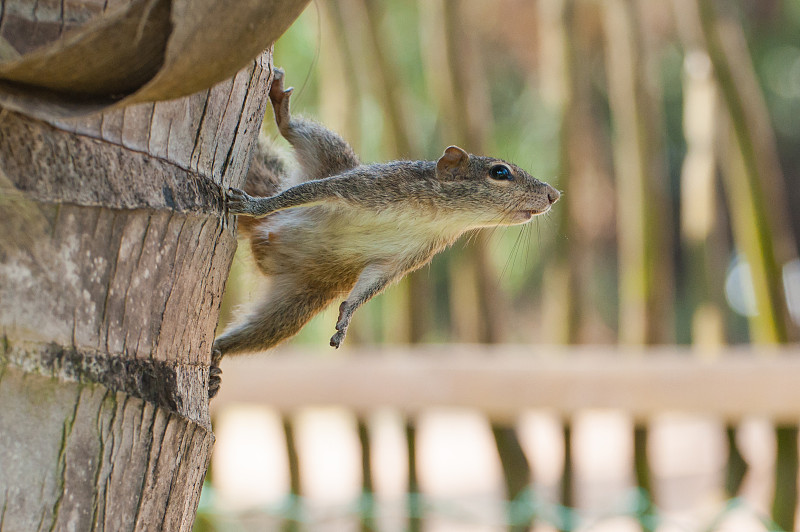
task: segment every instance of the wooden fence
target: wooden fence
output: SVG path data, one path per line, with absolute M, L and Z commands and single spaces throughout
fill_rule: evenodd
M 785 530 L 793 529 L 797 497 L 797 430 L 800 419 L 800 346 L 769 348 L 748 346 L 707 351 L 675 347 L 628 349 L 613 347 L 568 348 L 533 346 L 481 346 L 449 345 L 411 348 L 363 348 L 334 353 L 283 351 L 278 354 L 228 359 L 223 362 L 223 387 L 211 407 L 217 412 L 234 403 L 260 403 L 289 414 L 301 408 L 332 405 L 344 407 L 363 417 L 378 408 L 392 408 L 408 416 L 408 428 L 410 493 L 418 491 L 414 459 L 414 416 L 433 407 L 460 407 L 482 412 L 495 426 L 512 426 L 521 414 L 532 409 L 547 409 L 563 418 L 565 453 L 562 503 L 571 504 L 571 420 L 575 414 L 592 409 L 615 409 L 635 419 L 634 452 L 636 479 L 640 487 L 650 490 L 647 454 L 647 424 L 656 416 L 670 411 L 714 417 L 724 422 L 728 430 L 727 492 L 735 497 L 748 466 L 736 445 L 735 430 L 740 421 L 754 417 L 768 418 L 774 425 L 777 447 L 772 517 Z M 363 478 L 369 479 L 369 436 L 364 426 L 358 425 L 364 457 Z M 286 428 L 290 454 L 293 445 L 290 422 Z M 522 522 L 511 529 L 524 530 L 531 524 Z M 408 529 L 419 529 L 419 523 L 412 520 Z M 297 477 L 292 479 L 293 490 L 299 486 Z M 365 491 L 372 489 L 365 479 Z M 371 529 L 366 521 L 361 528 Z

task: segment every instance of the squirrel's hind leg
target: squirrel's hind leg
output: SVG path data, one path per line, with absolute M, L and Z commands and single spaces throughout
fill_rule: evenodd
M 387 269 L 386 265 L 372 264 L 364 268 L 348 297 L 339 307 L 339 316 L 335 327 L 337 332 L 330 338 L 330 345 L 338 349 L 345 337 L 354 312 L 362 305 L 378 294 L 397 277 L 395 271 Z
M 360 165 L 360 161 L 350 145 L 340 136 L 317 122 L 303 118 L 292 118 L 289 103 L 293 88 L 284 89 L 284 74 L 282 70 L 275 68 L 269 94 L 278 127 L 281 133 L 295 149 L 295 156 L 303 171 L 303 181 L 319 179 L 343 173 Z
M 243 319 L 229 328 L 214 341 L 214 348 L 219 349 L 222 356 L 244 352 L 262 351 L 273 347 L 293 336 L 316 314 L 334 299 L 335 293 L 307 290 L 301 286 L 297 286 L 289 280 L 281 279 L 277 276 L 265 299 L 257 304 Z
M 247 352 L 263 351 L 271 348 L 294 336 L 311 318 L 328 305 L 335 298 L 335 292 L 315 291 L 304 290 L 302 286 L 297 286 L 292 279 L 282 279 L 276 275 L 272 288 L 265 299 L 257 304 L 242 320 L 230 327 L 214 341 L 212 352 L 212 361 L 209 388 L 209 397 L 216 395 L 220 382 L 220 374 L 219 363 L 224 356 Z

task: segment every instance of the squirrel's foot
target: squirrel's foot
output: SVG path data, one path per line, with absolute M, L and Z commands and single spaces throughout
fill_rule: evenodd
M 285 73 L 283 69 L 279 67 L 275 67 L 273 71 L 273 76 L 269 92 L 270 99 L 274 102 L 276 98 L 281 100 L 284 89 L 283 81 L 285 76 Z
M 346 335 L 347 329 L 349 325 L 349 317 L 345 311 L 346 310 L 347 302 L 345 301 L 340 304 L 339 310 L 339 314 L 335 328 L 337 332 L 331 337 L 330 344 L 332 347 L 339 348 Z
M 287 134 L 291 118 L 289 103 L 291 95 L 294 89 L 291 87 L 284 90 L 283 80 L 284 78 L 284 72 L 281 68 L 276 68 L 273 73 L 273 78 L 269 92 L 269 96 L 272 104 L 276 122 L 282 134 Z
M 209 385 L 208 394 L 209 400 L 215 397 L 219 390 L 221 383 L 221 376 L 222 372 L 219 366 L 222 357 L 222 353 L 217 347 L 212 350 L 211 364 L 209 368 Z

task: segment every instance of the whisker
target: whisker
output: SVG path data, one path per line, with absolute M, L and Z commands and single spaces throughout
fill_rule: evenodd
M 525 233 L 525 229 L 524 227 L 519 230 L 514 242 L 512 249 L 506 261 L 503 269 L 499 278 L 501 281 L 505 276 L 507 272 L 510 276 L 516 263 L 516 259 L 519 252 L 519 247 Z
M 525 227 L 526 238 L 525 239 L 525 263 L 530 265 L 530 257 L 531 249 L 530 234 L 528 234 L 532 231 L 532 227 L 530 224 Z M 538 226 L 538 221 L 537 224 Z
M 536 225 L 537 231 L 537 245 L 541 250 L 541 224 L 537 223 Z

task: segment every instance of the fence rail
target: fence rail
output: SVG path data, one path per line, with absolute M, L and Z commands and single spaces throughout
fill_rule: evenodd
M 747 416 L 765 416 L 777 423 L 796 423 L 800 418 L 800 347 L 776 348 L 727 348 L 709 352 L 677 348 L 620 349 L 615 347 L 569 348 L 461 345 L 407 349 L 355 349 L 346 354 L 316 356 L 306 352 L 284 351 L 279 354 L 226 359 L 223 363 L 223 386 L 212 407 L 219 408 L 230 402 L 263 403 L 287 412 L 305 406 L 339 405 L 361 413 L 388 406 L 410 414 L 435 406 L 463 407 L 479 410 L 495 421 L 513 420 L 523 410 L 543 407 L 567 417 L 578 411 L 596 408 L 620 409 L 642 421 L 667 410 L 711 415 L 733 423 Z
M 223 361 L 223 386 L 211 409 L 218 412 L 235 403 L 263 404 L 282 412 L 293 496 L 302 495 L 293 424 L 294 413 L 304 407 L 341 406 L 356 413 L 362 456 L 363 493 L 372 493 L 371 441 L 365 416 L 379 408 L 391 408 L 405 414 L 408 451 L 408 494 L 418 494 L 415 420 L 418 414 L 435 407 L 459 407 L 478 411 L 490 420 L 503 470 L 510 510 L 527 497 L 530 470 L 513 428 L 520 415 L 533 409 L 546 409 L 562 417 L 564 462 L 559 501 L 565 509 L 573 505 L 572 415 L 592 409 L 615 409 L 634 418 L 633 465 L 636 486 L 644 493 L 652 493 L 647 446 L 649 423 L 661 413 L 678 412 L 707 416 L 724 422 L 728 445 L 724 489 L 731 499 L 738 494 L 749 465 L 738 449 L 736 433 L 739 422 L 748 417 L 763 417 L 773 422 L 776 447 L 771 515 L 778 525 L 765 525 L 768 530 L 793 529 L 798 497 L 798 423 L 800 419 L 800 346 L 772 347 L 727 347 L 711 351 L 668 346 L 658 348 L 502 346 L 451 345 L 408 348 L 362 348 L 333 353 L 284 350 L 267 356 L 231 358 Z M 543 516 L 534 511 L 520 523 L 509 509 L 509 531 L 527 530 Z M 408 530 L 422 530 L 416 507 L 409 502 Z M 361 515 L 362 530 L 374 530 L 371 514 Z M 644 529 L 651 530 L 649 513 L 638 519 Z M 574 524 L 557 525 L 560 530 L 573 530 Z

